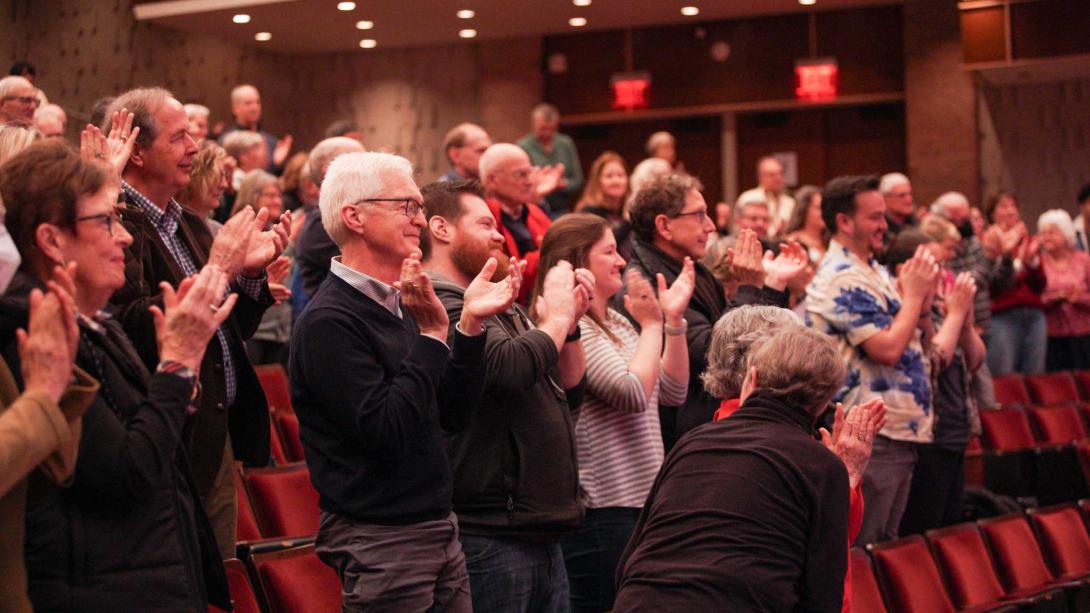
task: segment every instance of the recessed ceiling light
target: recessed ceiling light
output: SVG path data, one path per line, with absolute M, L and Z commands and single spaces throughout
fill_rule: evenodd
M 232 17 L 232 21 L 237 24 L 244 24 L 250 22 L 251 18 L 249 14 L 236 14 Z
M 267 32 L 259 32 L 255 34 L 255 40 L 264 42 L 265 41 L 269 41 L 272 37 L 271 33 Z
M 359 44 L 361 48 L 368 49 L 375 48 L 377 45 L 377 41 L 373 39 L 362 39 Z
M 459 10 L 456 14 L 458 18 L 465 19 L 472 19 L 475 15 L 475 11 L 468 9 L 464 9 L 463 10 Z
M 580 17 L 576 17 L 569 19 L 569 25 L 575 27 L 579 27 L 586 26 L 587 22 L 586 18 Z
M 362 30 L 368 30 L 374 28 L 374 22 L 367 20 L 356 21 L 356 28 Z
M 345 1 L 337 3 L 337 9 L 343 11 L 353 11 L 356 7 L 356 3 L 351 1 Z
M 573 0 L 573 4 L 578 7 L 585 7 L 591 5 L 592 1 L 593 0 Z
M 694 16 L 699 14 L 699 8 L 695 6 L 686 6 L 681 9 L 681 13 L 686 16 Z
M 463 29 L 459 31 L 459 37 L 467 39 L 473 38 L 477 36 L 477 31 L 473 29 Z
M 799 0 L 800 5 L 804 5 L 807 6 L 816 4 L 816 0 Z

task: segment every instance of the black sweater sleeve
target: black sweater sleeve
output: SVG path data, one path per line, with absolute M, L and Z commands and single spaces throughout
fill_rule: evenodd
M 439 388 L 438 396 L 441 427 L 448 432 L 457 432 L 467 427 L 474 412 L 479 404 L 485 388 L 485 362 L 484 358 L 486 342 L 485 333 L 470 337 L 456 330 L 451 335 L 451 357 L 447 362 Z
M 798 610 L 835 613 L 841 611 L 843 603 L 844 576 L 847 570 L 848 556 L 847 530 L 850 495 L 846 470 L 838 459 L 830 458 L 825 463 L 826 469 L 817 484 L 817 495 L 818 504 L 809 525 L 811 529 L 802 579 L 802 592 Z

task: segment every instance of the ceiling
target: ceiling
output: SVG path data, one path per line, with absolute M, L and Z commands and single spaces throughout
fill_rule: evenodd
M 574 7 L 572 0 L 356 0 L 353 11 L 337 10 L 338 0 L 137 0 L 133 10 L 137 19 L 170 28 L 201 32 L 275 52 L 296 54 L 347 51 L 368 52 L 359 46 L 363 38 L 376 40 L 378 49 L 469 42 L 458 37 L 459 30 L 470 28 L 477 31 L 477 40 L 611 29 L 658 24 L 698 23 L 704 21 L 759 15 L 770 15 L 898 3 L 902 0 L 816 0 L 815 6 L 801 6 L 797 0 L 593 0 L 589 7 Z M 250 14 L 249 24 L 234 24 L 231 17 L 238 13 Z M 354 26 L 360 19 L 374 22 L 374 28 L 363 32 Z M 456 17 L 457 10 L 470 9 L 477 14 L 469 20 Z M 700 12 L 695 16 L 683 16 L 680 9 L 686 6 L 696 6 Z M 587 19 L 584 27 L 572 27 L 567 21 L 575 16 Z M 257 32 L 270 32 L 271 40 L 256 43 L 254 37 Z

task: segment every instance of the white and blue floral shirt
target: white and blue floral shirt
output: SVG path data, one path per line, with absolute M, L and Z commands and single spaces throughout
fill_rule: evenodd
M 863 350 L 863 343 L 876 334 L 890 327 L 901 306 L 895 282 L 885 267 L 873 260 L 864 261 L 833 239 L 807 291 L 807 322 L 812 328 L 835 337 L 848 369 L 845 384 L 835 398 L 849 407 L 880 397 L 887 405 L 886 424 L 880 434 L 892 439 L 918 443 L 931 443 L 933 417 L 929 373 L 930 365 L 922 349 L 921 336 L 918 328 L 896 365 L 888 367 L 871 360 Z

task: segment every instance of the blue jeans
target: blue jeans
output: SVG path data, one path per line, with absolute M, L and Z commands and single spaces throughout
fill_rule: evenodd
M 639 508 L 609 507 L 598 509 L 587 508 L 585 520 L 579 531 L 565 538 L 562 544 L 570 585 L 572 612 L 598 613 L 612 610 L 616 593 L 616 575 L 618 562 L 634 530 L 640 512 Z
M 1027 374 L 1035 374 L 1044 372 L 1047 340 L 1047 325 L 1043 311 L 1035 308 L 1020 307 L 994 313 L 990 325 L 987 346 L 987 361 L 991 373 L 996 376 L 1017 372 Z
M 566 613 L 569 609 L 568 580 L 559 543 L 539 543 L 462 534 L 460 536 L 470 578 L 473 609 L 475 613 Z

